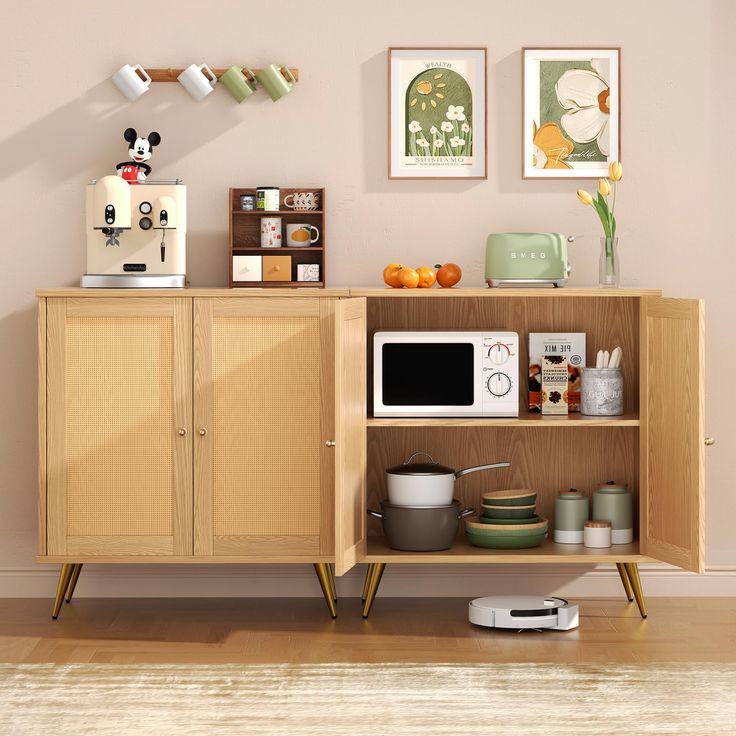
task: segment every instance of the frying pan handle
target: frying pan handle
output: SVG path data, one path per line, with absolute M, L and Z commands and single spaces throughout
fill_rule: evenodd
M 463 469 L 460 470 L 455 473 L 455 478 L 459 478 L 464 475 L 475 472 L 488 469 L 501 468 L 511 467 L 511 462 L 497 462 L 499 463 L 486 464 Z
M 471 507 L 467 507 L 459 512 L 458 516 L 458 520 L 466 517 L 475 513 L 475 509 Z
M 369 509 L 368 508 L 367 513 L 368 515 L 379 519 L 384 519 L 383 514 L 380 513 Z
M 418 455 L 424 455 L 430 458 L 432 464 L 438 464 L 434 459 L 428 452 L 424 451 L 416 451 L 405 461 L 401 465 L 407 465 L 411 463 L 414 458 Z

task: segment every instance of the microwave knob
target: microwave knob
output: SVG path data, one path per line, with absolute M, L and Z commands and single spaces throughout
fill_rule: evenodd
M 498 342 L 489 347 L 488 356 L 491 362 L 497 365 L 501 365 L 507 362 L 510 356 L 510 350 L 508 346 L 502 343 Z
M 487 386 L 488 390 L 493 396 L 500 397 L 505 396 L 511 389 L 511 380 L 507 374 L 500 372 L 495 372 L 487 379 Z

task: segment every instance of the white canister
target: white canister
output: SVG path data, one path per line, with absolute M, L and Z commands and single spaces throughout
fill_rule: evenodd
M 279 211 L 280 207 L 280 190 L 278 187 L 268 186 L 261 186 L 256 189 L 256 206 L 257 210 L 266 211 Z
M 282 246 L 282 220 L 278 217 L 262 217 L 260 220 L 260 238 L 261 248 L 278 248 Z
M 623 375 L 620 368 L 591 368 L 583 368 L 581 380 L 581 414 L 591 416 L 616 416 L 624 413 L 624 398 Z
M 587 521 L 584 526 L 583 535 L 583 543 L 585 547 L 594 548 L 610 548 L 612 544 L 611 529 L 611 523 L 606 521 Z

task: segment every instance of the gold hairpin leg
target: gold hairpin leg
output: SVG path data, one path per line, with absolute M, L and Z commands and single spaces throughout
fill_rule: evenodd
M 66 603 L 70 603 L 73 597 L 75 590 L 83 565 L 80 563 L 75 565 L 74 563 L 71 577 L 67 588 L 66 593 L 65 599 Z
M 335 601 L 332 586 L 330 580 L 330 572 L 328 571 L 329 565 L 326 563 L 314 563 L 314 567 L 329 611 L 332 618 L 335 619 L 337 616 Z
M 55 599 L 52 611 L 52 619 L 56 620 L 58 617 L 73 571 L 74 565 L 65 563 L 61 566 Z
M 369 615 L 378 590 L 386 565 L 386 563 L 373 563 L 369 566 L 368 575 L 369 580 L 365 600 L 362 611 L 363 618 L 367 619 Z
M 642 618 L 647 618 L 647 610 L 637 564 L 635 563 L 625 563 L 625 569 L 633 590 L 633 594 L 640 612 Z
M 367 597 L 371 578 L 374 567 L 373 563 L 369 563 L 365 576 L 364 585 L 361 597 L 362 602 L 364 603 Z
M 634 600 L 633 595 L 631 584 L 628 577 L 624 563 L 616 563 L 617 568 L 628 600 L 630 602 Z
M 336 603 L 338 601 L 334 572 L 332 566 L 327 562 L 326 567 L 328 573 L 330 585 L 331 590 L 333 599 Z

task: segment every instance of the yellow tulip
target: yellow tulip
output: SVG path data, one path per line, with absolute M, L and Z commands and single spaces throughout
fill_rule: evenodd
M 603 178 L 599 180 L 598 191 L 602 197 L 608 197 L 611 192 L 611 187 L 607 179 Z
M 612 161 L 609 166 L 609 176 L 612 181 L 618 181 L 622 179 L 623 170 L 621 162 L 617 161 Z
M 575 193 L 582 204 L 589 205 L 593 203 L 593 198 L 590 193 L 584 190 L 580 189 Z

